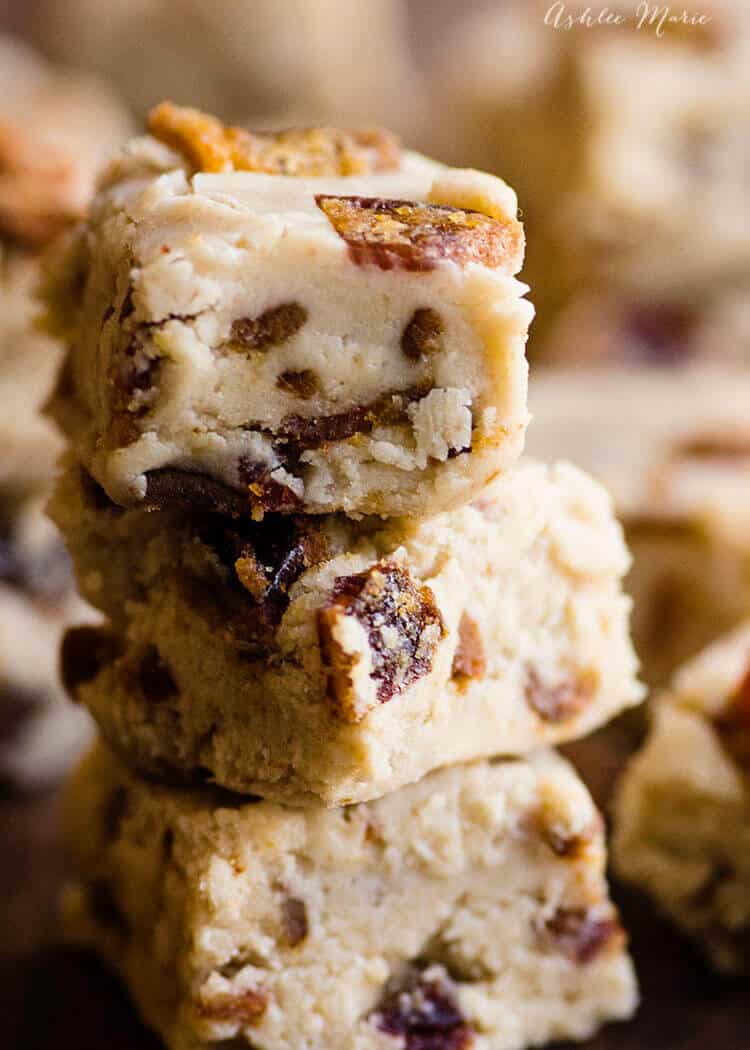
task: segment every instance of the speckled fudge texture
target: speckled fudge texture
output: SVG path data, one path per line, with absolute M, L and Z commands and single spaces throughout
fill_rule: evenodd
M 518 754 L 584 734 L 642 698 L 628 628 L 630 604 L 620 587 L 629 559 L 606 493 L 574 467 L 524 462 L 485 489 L 473 504 L 425 520 L 351 521 L 342 516 L 296 519 L 276 515 L 247 527 L 242 517 L 196 516 L 194 493 L 188 513 L 118 509 L 76 466 L 67 473 L 53 502 L 53 512 L 70 546 L 83 594 L 113 619 L 115 633 L 95 648 L 101 659 L 91 660 L 92 640 L 70 636 L 62 659 L 70 688 L 91 709 L 112 745 L 146 772 L 206 776 L 235 791 L 253 791 L 283 801 L 337 804 L 377 797 L 446 763 L 500 753 Z
M 601 821 L 584 786 L 564 760 L 545 752 L 528 761 L 482 762 L 440 771 L 377 802 L 333 810 L 300 811 L 209 792 L 157 787 L 132 777 L 102 750 L 88 758 L 70 787 L 67 825 L 78 880 L 66 895 L 65 912 L 71 937 L 96 946 L 125 979 L 145 1018 L 174 1050 L 220 1046 L 325 1050 L 515 1050 L 553 1040 L 588 1038 L 604 1021 L 629 1017 L 636 1004 L 636 988 L 623 934 L 604 882 L 605 854 Z
M 750 625 L 747 621 L 682 667 L 675 675 L 670 688 L 655 701 L 650 737 L 625 773 L 617 798 L 614 853 L 619 874 L 650 892 L 662 909 L 702 945 L 718 969 L 750 972 Z
M 258 518 L 267 511 L 390 515 L 433 512 L 466 499 L 519 456 L 527 423 L 525 339 L 533 311 L 515 275 L 521 267 L 524 242 L 514 192 L 499 179 L 476 172 L 451 169 L 402 150 L 387 132 L 315 129 L 260 135 L 223 125 L 213 117 L 164 104 L 151 114 L 151 137 L 131 143 L 100 190 L 88 222 L 53 266 L 49 292 L 51 325 L 68 339 L 69 355 L 54 410 L 82 460 L 115 502 L 129 507 L 147 499 L 159 470 L 175 469 L 206 474 L 244 496 L 248 514 Z

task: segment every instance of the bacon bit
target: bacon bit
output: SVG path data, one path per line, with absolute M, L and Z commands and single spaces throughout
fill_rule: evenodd
M 260 989 L 248 989 L 237 994 L 225 993 L 216 995 L 209 1000 L 199 1004 L 198 1009 L 201 1016 L 213 1021 L 237 1022 L 241 1024 L 250 1025 L 257 1024 L 266 1012 L 268 1005 L 268 994 Z
M 328 675 L 329 696 L 338 715 L 351 723 L 360 721 L 374 705 L 387 702 L 431 671 L 438 642 L 446 631 L 431 588 L 417 584 L 406 568 L 390 562 L 379 562 L 363 573 L 337 578 L 331 598 L 318 612 L 318 633 L 323 659 Z M 354 669 L 362 657 L 360 652 L 346 648 L 341 636 L 341 629 L 349 617 L 358 622 L 364 630 L 371 662 L 370 678 L 374 686 L 372 699 L 361 697 L 353 680 Z
M 381 129 L 341 130 L 330 128 L 289 129 L 272 134 L 257 134 L 240 127 L 226 125 L 217 118 L 193 108 L 177 106 L 170 102 L 163 102 L 149 113 L 148 128 L 153 136 L 183 155 L 196 171 L 215 173 L 234 171 L 248 171 L 307 177 L 364 174 L 375 171 L 396 170 L 400 163 L 400 149 L 395 136 Z
M 625 934 L 615 914 L 604 918 L 593 917 L 591 913 L 582 908 L 559 908 L 552 917 L 544 925 L 545 934 L 552 939 L 558 950 L 578 965 L 584 965 L 592 961 L 605 949 L 614 950 L 615 946 L 620 947 L 625 943 Z
M 278 376 L 276 384 L 279 389 L 288 394 L 294 395 L 301 400 L 308 400 L 318 392 L 320 387 L 318 377 L 315 371 L 310 369 L 302 370 L 288 370 Z
M 274 346 L 282 345 L 298 332 L 308 320 L 308 310 L 297 302 L 287 302 L 268 309 L 256 317 L 243 317 L 237 319 L 232 323 L 230 348 L 244 350 L 266 350 Z
M 522 226 L 515 220 L 500 221 L 479 213 L 449 206 L 394 199 L 320 195 L 315 200 L 337 233 L 347 244 L 352 261 L 357 265 L 374 265 L 384 270 L 429 271 L 445 260 L 462 266 L 472 262 L 503 271 L 512 272 L 518 252 L 519 239 L 523 237 Z
M 459 622 L 458 633 L 458 644 L 454 655 L 452 667 L 452 678 L 465 686 L 470 680 L 483 678 L 486 672 L 487 662 L 480 630 L 475 620 L 464 611 Z
M 290 897 L 285 899 L 282 905 L 282 918 L 287 942 L 290 947 L 296 947 L 306 939 L 309 931 L 309 924 L 305 902 L 298 898 Z
M 403 331 L 400 346 L 406 357 L 413 361 L 419 361 L 443 349 L 443 339 L 445 327 L 441 315 L 434 309 L 428 307 L 417 309 Z
M 528 672 L 525 694 L 527 703 L 545 722 L 558 723 L 574 718 L 590 703 L 593 693 L 593 683 L 581 678 L 565 681 L 555 685 L 549 685 L 543 682 L 533 669 Z
M 468 1050 L 474 1044 L 474 1031 L 460 1011 L 453 986 L 439 971 L 429 970 L 421 973 L 415 969 L 399 982 L 389 982 L 380 1005 L 370 1017 L 371 1023 L 383 1032 L 402 1040 L 405 1050 Z

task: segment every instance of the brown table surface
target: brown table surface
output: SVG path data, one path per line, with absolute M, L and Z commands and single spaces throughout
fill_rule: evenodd
M 139 1025 L 131 1006 L 116 981 L 90 955 L 54 946 L 54 915 L 56 894 L 66 872 L 58 825 L 59 799 L 55 795 L 29 800 L 0 799 L 0 1048 L 11 1050 L 158 1050 L 159 1042 Z M 721 979 L 708 971 L 693 948 L 655 914 L 645 899 L 616 885 L 613 890 L 632 938 L 632 947 L 641 980 L 643 1004 L 634 1022 L 607 1028 L 588 1045 L 589 1050 L 750 1050 L 750 989 L 746 981 Z M 601 803 L 605 802 L 630 742 L 625 730 L 616 726 L 568 749 Z

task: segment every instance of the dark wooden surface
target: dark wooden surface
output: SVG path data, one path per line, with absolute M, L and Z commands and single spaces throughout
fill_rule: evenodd
M 158 1050 L 159 1043 L 140 1026 L 125 995 L 114 979 L 90 956 L 54 946 L 55 897 L 66 872 L 58 825 L 58 800 L 54 795 L 30 801 L 0 799 L 0 1049 L 14 1050 Z M 750 983 L 719 978 L 708 971 L 692 947 L 653 913 L 647 901 L 615 885 L 614 890 L 632 937 L 632 947 L 641 980 L 643 1004 L 635 1021 L 606 1029 L 588 1045 L 588 1050 L 750 1050 Z M 600 803 L 606 800 L 614 777 L 630 744 L 626 729 L 615 727 L 596 737 L 567 749 L 584 773 Z

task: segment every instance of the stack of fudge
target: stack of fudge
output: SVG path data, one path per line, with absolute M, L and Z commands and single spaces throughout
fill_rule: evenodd
M 107 627 L 81 627 L 65 636 L 62 663 L 67 687 L 94 715 L 103 739 L 70 783 L 67 824 L 78 877 L 66 894 L 64 910 L 70 935 L 94 946 L 122 973 L 145 1019 L 173 1050 L 218 1046 L 332 1050 L 505 1050 L 590 1035 L 603 1021 L 630 1016 L 638 997 L 623 932 L 607 892 L 603 823 L 576 772 L 549 747 L 585 734 L 641 698 L 621 581 L 630 561 L 607 494 L 577 468 L 519 459 L 527 423 L 525 341 L 532 310 L 517 279 L 524 249 L 514 193 L 496 177 L 446 167 L 405 151 L 385 132 L 317 129 L 259 136 L 165 103 L 150 115 L 150 136 L 131 142 L 105 176 L 87 221 L 51 267 L 50 318 L 69 346 L 52 407 L 72 446 L 51 510 L 72 552 L 82 593 L 109 618 Z

